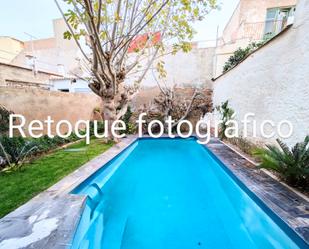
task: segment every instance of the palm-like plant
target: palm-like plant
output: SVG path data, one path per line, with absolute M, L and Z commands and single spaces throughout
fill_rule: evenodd
M 10 138 L 7 136 L 1 136 L 0 139 L 0 156 L 3 157 L 8 165 L 9 166 L 4 169 L 4 171 L 11 170 L 15 170 L 20 168 L 25 160 L 29 156 L 35 151 L 38 149 L 35 142 L 31 140 L 25 140 L 24 138 L 20 137 L 16 137 Z
M 278 139 L 277 140 L 279 147 L 272 145 L 267 145 L 267 148 L 261 149 L 256 150 L 254 154 L 258 156 L 261 160 L 260 167 L 273 170 L 279 173 L 282 178 L 288 183 L 294 186 L 300 187 L 309 191 L 309 137 L 307 135 L 304 141 L 296 144 L 295 146 L 290 149 L 285 143 Z

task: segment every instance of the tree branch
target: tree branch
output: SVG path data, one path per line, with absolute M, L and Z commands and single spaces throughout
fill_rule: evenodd
M 66 19 L 66 18 L 57 0 L 55 0 L 53 1 L 57 4 L 56 5 L 62 16 L 74 39 L 81 52 L 85 58 L 86 60 L 90 62 L 90 60 L 82 48 L 79 42 L 76 37 L 74 32 L 70 25 Z

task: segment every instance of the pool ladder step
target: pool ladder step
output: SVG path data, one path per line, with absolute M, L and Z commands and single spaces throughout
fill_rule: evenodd
M 94 183 L 90 185 L 89 188 L 91 187 L 95 189 L 96 189 L 96 193 L 92 198 L 89 194 L 88 197 L 89 201 L 90 199 L 90 201 L 91 206 L 90 204 L 91 209 L 90 218 L 91 220 L 93 217 L 93 215 L 100 202 L 101 198 L 102 200 L 103 194 L 103 193 L 101 189 L 98 185 L 97 183 Z

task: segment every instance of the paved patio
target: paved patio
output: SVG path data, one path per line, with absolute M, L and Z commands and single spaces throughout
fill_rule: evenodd
M 50 188 L 37 196 L 0 220 L 0 249 L 15 248 L 26 248 L 63 249 L 69 247 L 83 209 L 85 197 L 69 194 L 73 189 L 92 174 L 135 141 L 137 137 L 128 137 L 104 153 L 89 162 Z M 237 153 L 217 140 L 212 140 L 207 146 L 234 174 L 239 180 L 243 183 L 285 222 L 291 227 L 309 244 L 309 202 L 262 171 L 257 170 L 255 166 Z

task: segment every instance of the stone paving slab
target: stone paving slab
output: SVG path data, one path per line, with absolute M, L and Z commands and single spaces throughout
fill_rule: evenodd
M 297 233 L 302 239 L 308 243 L 308 249 L 309 247 L 309 201 L 291 190 L 261 170 L 257 169 L 255 165 L 247 160 L 229 147 L 222 143 L 218 140 L 212 139 L 206 147 L 216 155 L 220 161 L 224 163 L 240 181 L 270 208 L 275 213 Z

